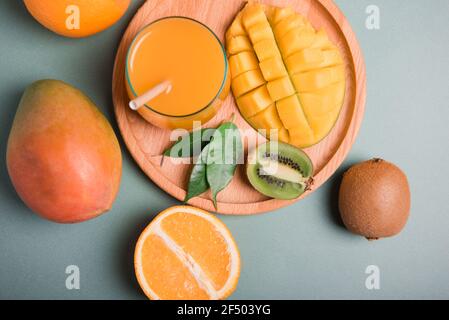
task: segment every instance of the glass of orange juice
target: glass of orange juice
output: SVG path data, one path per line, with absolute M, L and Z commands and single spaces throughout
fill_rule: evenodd
M 142 95 L 152 88 L 165 81 L 169 81 L 172 89 L 161 94 L 141 107 L 137 111 L 147 121 L 161 128 L 174 129 L 179 128 L 192 129 L 194 121 L 199 121 L 204 124 L 214 117 L 230 90 L 230 79 L 228 75 L 228 64 L 225 50 L 219 39 L 209 27 L 193 19 L 185 17 L 166 17 L 153 22 L 140 31 L 129 48 L 126 64 L 126 84 L 129 97 L 132 100 Z

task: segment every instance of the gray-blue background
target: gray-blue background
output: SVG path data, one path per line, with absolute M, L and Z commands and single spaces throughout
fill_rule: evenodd
M 332 179 L 310 197 L 292 206 L 273 213 L 250 217 L 221 217 L 233 233 L 241 250 L 243 266 L 238 288 L 231 298 L 237 299 L 282 298 L 290 299 L 347 298 L 375 299 L 384 298 L 449 298 L 449 142 L 449 0 L 395 0 L 338 0 L 337 3 L 347 16 L 356 32 L 365 54 L 368 76 L 368 92 L 366 114 L 358 139 L 344 165 Z M 136 237 L 157 212 L 178 203 L 150 182 L 133 161 L 123 144 L 124 170 L 120 193 L 112 211 L 98 219 L 77 225 L 59 225 L 42 220 L 28 210 L 17 197 L 6 172 L 5 155 L 7 137 L 20 96 L 29 83 L 42 78 L 57 78 L 77 86 L 93 99 L 112 122 L 118 134 L 111 99 L 111 82 L 113 61 L 120 37 L 130 19 L 142 1 L 134 1 L 126 16 L 116 25 L 105 32 L 87 39 L 75 40 L 57 36 L 43 28 L 31 18 L 19 0 L 1 0 L 0 5 L 0 175 L 0 298 L 75 299 L 144 299 L 134 277 L 132 257 Z M 340 174 L 350 164 L 374 157 L 382 157 L 399 165 L 408 175 L 412 193 L 412 209 L 410 221 L 400 236 L 371 243 L 346 231 L 339 222 L 336 200 Z M 365 7 L 370 4 L 379 5 L 381 12 L 381 30 L 371 32 L 365 28 Z M 365 288 L 365 268 L 373 263 L 381 269 L 381 290 L 370 291 Z M 65 288 L 65 267 L 72 264 L 79 265 L 81 272 L 81 289 L 70 291 Z

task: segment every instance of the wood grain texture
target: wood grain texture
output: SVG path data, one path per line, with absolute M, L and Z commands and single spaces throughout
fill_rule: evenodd
M 218 197 L 218 213 L 240 215 L 256 214 L 271 211 L 286 206 L 307 196 L 316 190 L 332 176 L 345 159 L 354 142 L 363 119 L 366 95 L 366 74 L 363 56 L 355 35 L 348 21 L 332 0 L 263 0 L 259 2 L 280 6 L 291 6 L 298 12 L 306 16 L 317 29 L 324 28 L 333 42 L 337 45 L 342 53 L 345 63 L 347 82 L 345 101 L 338 121 L 329 136 L 317 145 L 305 150 L 314 164 L 315 172 L 315 181 L 311 191 L 304 194 L 301 198 L 291 201 L 285 201 L 270 199 L 260 194 L 249 185 L 244 170 L 244 166 L 240 166 L 232 182 Z M 208 25 L 223 40 L 226 29 L 245 2 L 241 0 L 148 0 L 140 9 L 132 20 L 121 41 L 116 58 L 113 77 L 113 98 L 115 113 L 122 136 L 132 156 L 144 172 L 162 189 L 180 201 L 184 199 L 191 166 L 180 161 L 164 161 L 161 167 L 161 154 L 170 144 L 170 131 L 157 128 L 148 123 L 127 107 L 129 101 L 125 87 L 125 60 L 127 51 L 134 37 L 147 24 L 161 17 L 178 15 L 192 17 Z M 243 132 L 248 132 L 245 139 L 257 134 L 240 116 L 233 97 L 230 95 L 216 117 L 206 125 L 215 128 L 223 119 L 227 119 L 234 113 L 238 115 L 236 123 Z M 188 204 L 210 211 L 215 211 L 209 192 L 192 200 Z

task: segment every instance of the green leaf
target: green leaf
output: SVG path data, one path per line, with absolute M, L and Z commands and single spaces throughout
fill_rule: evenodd
M 188 191 L 184 200 L 184 202 L 188 202 L 191 199 L 203 193 L 209 189 L 209 185 L 207 179 L 206 173 L 207 165 L 207 159 L 209 146 L 206 146 L 201 153 L 197 160 L 196 164 L 194 164 L 190 177 L 188 187 Z
M 221 125 L 214 133 L 208 149 L 207 168 L 206 173 L 208 183 L 212 191 L 212 195 L 215 208 L 217 209 L 217 201 L 216 199 L 219 192 L 226 188 L 234 176 L 237 165 L 241 160 L 243 156 L 243 147 L 239 129 L 233 122 L 226 122 Z
M 204 148 L 210 141 L 216 129 L 204 128 L 206 129 L 197 130 L 190 133 L 184 136 L 177 142 L 171 147 L 164 151 L 163 155 L 174 158 L 186 158 L 195 157 L 199 155 Z

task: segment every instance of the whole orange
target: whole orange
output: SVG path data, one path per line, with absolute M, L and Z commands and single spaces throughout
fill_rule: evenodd
M 130 0 L 24 0 L 24 3 L 30 13 L 37 21 L 50 30 L 61 35 L 74 38 L 78 38 L 90 36 L 106 29 L 118 21 L 126 11 L 130 4 Z

